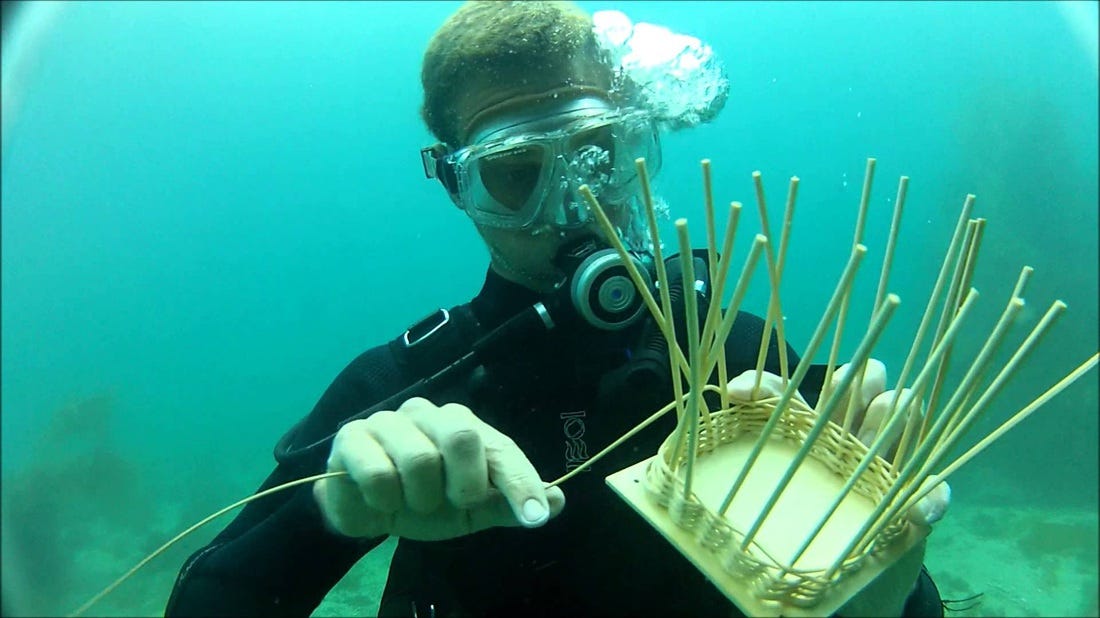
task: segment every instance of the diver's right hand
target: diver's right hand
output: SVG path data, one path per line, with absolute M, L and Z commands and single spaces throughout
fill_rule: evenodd
M 435 405 L 423 398 L 412 398 L 393 411 L 379 411 L 365 419 L 349 422 L 337 432 L 327 466 L 329 472 L 346 471 L 349 475 L 319 480 L 314 486 L 314 496 L 328 525 L 339 533 L 356 538 L 389 535 L 427 541 L 454 538 L 496 526 L 539 527 L 564 508 L 565 496 L 558 487 L 547 489 L 529 460 L 512 440 L 476 417 L 469 408 L 457 404 Z

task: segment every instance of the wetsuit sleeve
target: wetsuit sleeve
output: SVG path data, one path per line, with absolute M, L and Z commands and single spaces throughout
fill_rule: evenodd
M 365 553 L 385 539 L 352 539 L 328 530 L 313 498 L 311 485 L 304 485 L 252 502 L 208 545 L 191 556 L 182 567 L 166 609 L 166 616 L 307 616 L 318 606 L 327 593 Z M 384 346 L 370 350 L 353 361 L 333 382 L 300 427 L 311 437 L 322 437 L 335 431 L 339 421 L 365 409 L 400 389 L 401 384 L 392 353 Z M 327 451 L 294 465 L 280 464 L 261 486 L 260 490 L 324 471 Z

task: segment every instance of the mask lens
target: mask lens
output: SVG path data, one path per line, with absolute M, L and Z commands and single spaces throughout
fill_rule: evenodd
M 544 149 L 535 145 L 518 146 L 484 156 L 480 161 L 478 167 L 481 182 L 489 196 L 499 205 L 512 212 L 518 212 L 527 204 L 539 183 L 544 163 Z

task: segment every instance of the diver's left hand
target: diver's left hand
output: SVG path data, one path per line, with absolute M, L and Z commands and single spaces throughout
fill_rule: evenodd
M 895 391 L 886 391 L 886 369 L 883 363 L 875 359 L 869 359 L 864 374 L 864 378 L 853 411 L 855 415 L 851 424 L 852 431 L 860 441 L 869 446 L 873 443 L 886 422 Z M 784 390 L 781 376 L 766 372 L 761 376 L 760 387 L 754 397 L 753 390 L 756 379 L 755 370 L 749 370 L 729 381 L 728 392 L 731 398 L 745 401 L 780 396 Z M 951 491 L 947 483 L 940 480 L 937 486 L 908 511 L 907 517 L 915 523 L 928 526 L 942 519 L 950 503 Z M 903 429 L 911 415 L 923 417 L 924 411 L 923 401 L 912 401 L 903 418 L 895 423 L 880 454 L 888 458 L 896 451 Z M 833 415 L 834 420 L 843 418 L 842 411 L 847 409 L 852 395 L 851 387 L 843 394 Z M 845 364 L 833 372 L 831 383 L 834 388 L 850 369 L 850 364 Z M 809 407 L 800 394 L 796 393 L 794 397 Z M 935 477 L 930 477 L 925 483 L 936 483 Z M 905 398 L 909 389 L 903 389 L 901 397 Z

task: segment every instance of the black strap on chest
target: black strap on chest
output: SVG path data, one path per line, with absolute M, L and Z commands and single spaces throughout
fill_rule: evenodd
M 323 458 L 340 428 L 351 421 L 364 418 L 379 410 L 394 409 L 409 398 L 426 395 L 443 382 L 462 374 L 473 367 L 476 361 L 471 349 L 476 348 L 481 328 L 468 305 L 460 305 L 449 310 L 440 309 L 415 323 L 388 345 L 401 374 L 399 391 L 352 416 L 344 419 L 333 428 L 332 432 L 319 438 L 306 435 L 310 416 L 305 417 L 280 438 L 274 450 L 275 459 L 281 464 L 293 464 L 311 458 Z
M 448 309 L 438 309 L 415 323 L 399 336 L 390 342 L 389 346 L 400 369 L 410 383 L 433 375 L 446 367 L 472 349 L 482 333 L 482 328 L 467 303 Z
M 389 345 L 403 376 L 401 383 L 407 385 L 394 394 L 360 412 L 342 420 L 329 435 L 304 444 L 301 434 L 309 417 L 301 421 L 281 438 L 275 447 L 275 459 L 281 463 L 292 463 L 309 457 L 324 457 L 340 427 L 350 422 L 367 417 L 379 410 L 395 409 L 410 398 L 430 394 L 466 375 L 478 365 L 496 356 L 530 333 L 542 332 L 553 328 L 553 322 L 545 319 L 545 309 L 540 302 L 526 308 L 500 326 L 487 333 L 482 333 L 482 329 L 467 304 L 448 310 L 439 310 L 417 322 Z

